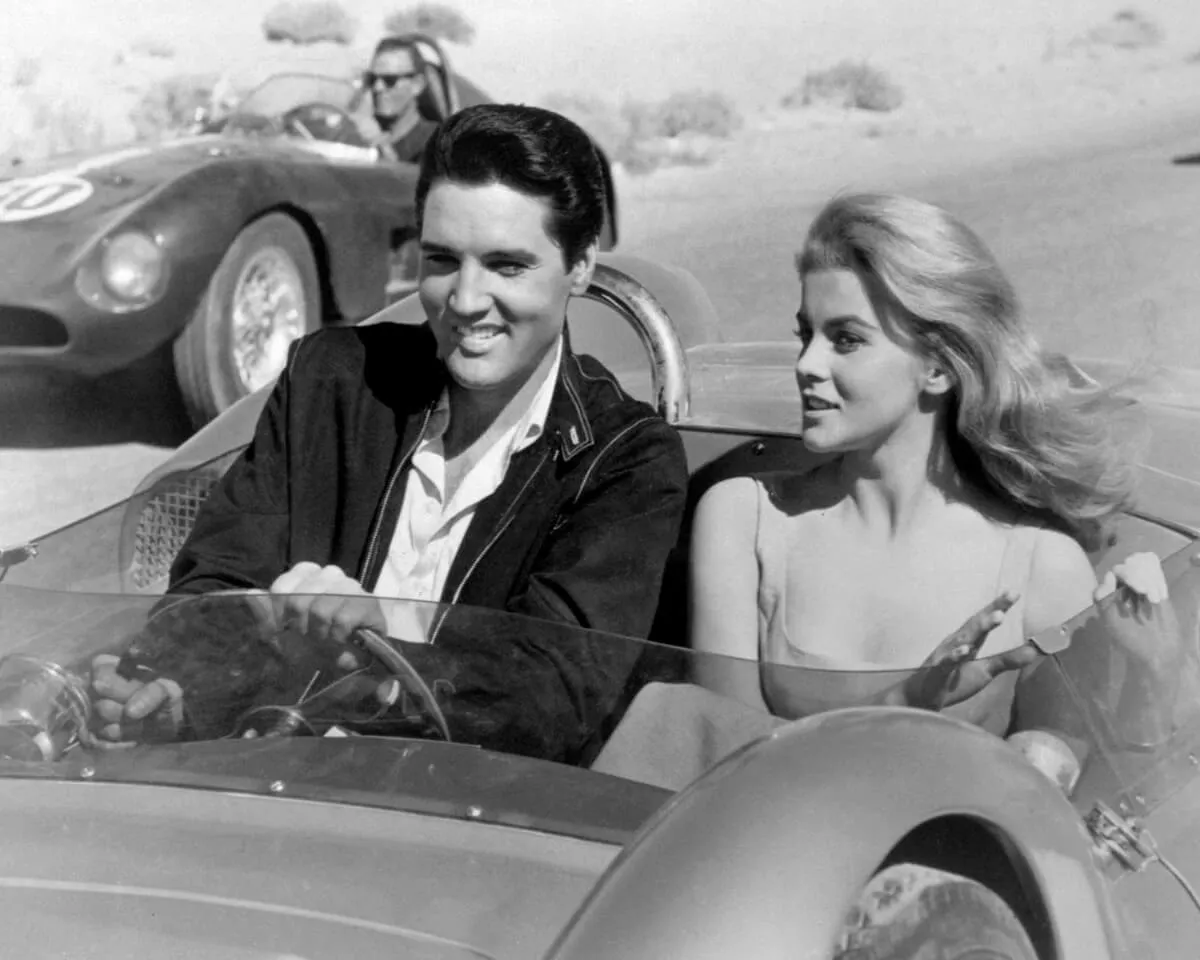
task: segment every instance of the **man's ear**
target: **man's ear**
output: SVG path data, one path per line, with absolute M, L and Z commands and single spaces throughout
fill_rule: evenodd
M 581 295 L 586 292 L 591 282 L 595 269 L 597 258 L 598 244 L 595 240 L 586 249 L 581 257 L 571 269 L 571 294 L 577 296 Z

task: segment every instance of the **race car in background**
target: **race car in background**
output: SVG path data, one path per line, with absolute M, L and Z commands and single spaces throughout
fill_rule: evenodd
M 223 116 L 203 119 L 193 136 L 88 156 L 62 157 L 0 182 L 0 368 L 41 366 L 93 377 L 119 369 L 168 347 L 182 397 L 197 427 L 276 377 L 292 340 L 323 325 L 358 322 L 413 288 L 416 275 L 415 164 L 380 159 L 352 112 L 362 100 L 360 87 L 343 78 L 284 73 L 267 79 Z M 435 40 L 413 36 L 423 47 L 432 93 L 418 102 L 428 120 L 490 98 L 454 72 Z M 610 188 L 606 249 L 616 242 L 616 203 Z

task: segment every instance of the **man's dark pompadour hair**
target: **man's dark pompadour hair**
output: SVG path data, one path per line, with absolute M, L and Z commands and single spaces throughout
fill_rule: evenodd
M 562 250 L 568 268 L 579 261 L 590 244 L 598 240 L 605 221 L 606 201 L 603 161 L 590 138 L 578 125 L 557 113 L 537 107 L 511 104 L 485 104 L 465 108 L 444 121 L 427 142 L 422 156 L 416 194 L 418 229 L 422 224 L 425 201 L 432 184 L 441 179 L 474 186 L 498 183 L 525 194 L 547 200 L 551 213 L 546 232 Z

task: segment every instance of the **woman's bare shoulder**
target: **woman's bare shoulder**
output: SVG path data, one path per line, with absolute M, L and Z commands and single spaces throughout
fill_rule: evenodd
M 1095 572 L 1084 549 L 1074 538 L 1063 532 L 1046 527 L 1036 525 L 1026 607 L 1026 629 L 1030 634 L 1061 624 L 1090 606 L 1096 584 Z

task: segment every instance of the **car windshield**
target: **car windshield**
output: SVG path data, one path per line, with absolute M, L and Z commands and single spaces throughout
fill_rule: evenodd
M 52 591 L 0 583 L 4 655 L 0 664 L 0 776 L 81 777 L 268 792 L 272 783 L 286 783 L 288 796 L 316 796 L 369 805 L 430 809 L 465 817 L 464 799 L 482 800 L 477 817 L 506 819 L 505 797 L 517 791 L 515 758 L 529 758 L 595 781 L 600 795 L 615 779 L 579 769 L 594 764 L 632 704 L 651 683 L 673 692 L 692 691 L 715 671 L 757 677 L 758 664 L 699 655 L 681 649 L 491 610 L 397 600 L 380 602 L 388 630 L 368 635 L 353 667 L 338 662 L 339 646 L 312 641 L 273 619 L 269 602 L 258 596 L 211 594 L 193 597 Z M 95 708 L 88 681 L 95 657 L 127 655 L 177 682 L 184 692 L 186 734 L 148 724 L 140 733 L 141 747 L 117 751 L 96 749 L 85 730 Z M 593 836 L 637 827 L 666 797 L 642 778 L 643 802 L 633 787 L 635 813 L 581 801 L 564 814 L 561 797 L 527 798 L 523 822 Z M 814 712 L 864 700 L 909 676 L 911 671 L 847 673 L 778 668 Z M 730 701 L 734 717 L 749 716 L 750 710 Z M 766 733 L 774 722 L 757 712 Z
M 313 103 L 326 103 L 344 110 L 349 110 L 355 91 L 354 86 L 345 80 L 333 77 L 310 74 L 279 74 L 271 77 L 255 88 L 237 103 L 234 113 L 268 117 L 277 117 L 298 106 Z
M 1144 817 L 1192 781 L 1200 767 L 1200 569 L 1195 542 L 1163 561 L 1171 601 L 1149 618 L 1131 609 L 1115 594 L 1038 639 L 1044 648 L 1058 651 L 1041 661 L 1022 683 L 1018 693 L 1018 723 L 1023 727 L 1048 730 L 1064 739 L 1083 762 L 1080 779 L 1071 798 L 1085 814 L 1098 800 L 1127 814 Z
M 0 588 L 0 751 L 2 776 L 83 776 L 260 792 L 286 782 L 288 794 L 465 816 L 464 795 L 501 797 L 473 814 L 585 835 L 611 837 L 636 828 L 667 796 L 652 790 L 617 814 L 612 803 L 582 804 L 568 817 L 551 798 L 525 799 L 519 816 L 512 812 L 513 769 L 502 758 L 548 759 L 601 787 L 614 781 L 583 770 L 613 743 L 614 729 L 638 743 L 631 705 L 651 684 L 674 695 L 701 692 L 714 676 L 762 681 L 761 666 L 495 611 L 397 600 L 381 602 L 387 625 L 350 670 L 336 663 L 339 647 L 311 643 L 263 613 L 261 598 L 224 594 L 179 598 L 136 592 L 138 580 L 124 568 L 64 591 L 28 586 L 38 565 L 57 582 L 70 581 L 72 564 L 95 571 L 95 557 L 77 549 L 82 528 L 94 550 L 112 549 L 130 514 L 115 507 L 44 540 L 35 559 L 15 567 Z M 1072 798 L 1083 813 L 1097 801 L 1146 814 L 1182 787 L 1200 766 L 1200 666 L 1195 645 L 1200 619 L 1200 573 L 1191 544 L 1166 562 L 1176 627 L 1165 629 L 1162 618 L 1137 626 L 1118 604 L 1108 600 L 1038 640 L 1051 651 L 1017 688 L 1017 723 L 1053 732 L 1072 747 L 1084 769 Z M 151 743 L 130 751 L 94 751 L 80 731 L 92 705 L 86 690 L 90 665 L 98 654 L 122 655 L 132 650 L 174 678 L 187 693 L 188 742 Z M 882 692 L 914 675 L 914 670 L 850 671 L 773 665 L 771 681 L 787 684 L 804 715 L 877 701 Z M 754 735 L 769 732 L 774 722 L 730 700 L 715 715 Z M 431 753 L 428 745 L 449 739 L 459 753 Z M 678 764 L 679 758 L 652 751 L 648 763 Z M 1149 687 L 1138 664 L 1150 663 L 1157 687 Z M 148 740 L 174 740 L 154 730 Z

